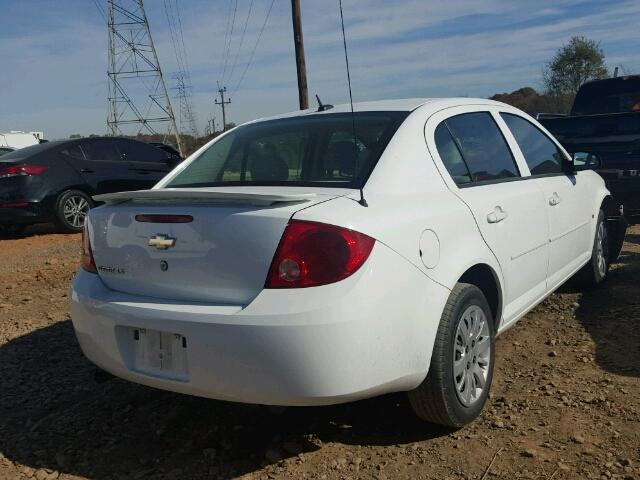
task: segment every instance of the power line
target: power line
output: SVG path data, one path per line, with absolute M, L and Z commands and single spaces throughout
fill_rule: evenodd
M 171 41 L 178 66 L 178 70 L 184 70 L 183 62 L 182 57 L 182 52 L 178 44 L 175 20 L 172 13 L 169 9 L 168 0 L 164 0 L 164 7 L 167 20 L 169 28 L 170 36 Z
M 237 84 L 232 93 L 233 96 L 240 87 L 251 64 L 253 60 L 256 51 L 271 13 L 275 0 L 272 0 L 268 10 L 263 24 L 255 43 L 253 48 L 248 62 Z
M 231 21 L 231 14 L 233 2 L 235 0 L 229 0 L 229 5 L 227 13 L 227 18 L 224 38 L 223 43 L 223 50 L 222 55 L 223 63 L 226 56 L 226 48 L 227 46 L 230 27 Z
M 105 22 L 106 23 L 107 22 L 107 18 L 106 13 L 102 6 L 100 4 L 98 0 L 93 0 L 93 2 L 97 9 L 99 13 Z
M 180 35 L 180 39 L 184 56 L 185 63 L 188 71 L 189 67 L 188 57 L 185 45 L 182 25 L 181 16 L 178 0 L 174 0 L 176 13 L 177 14 L 179 31 Z
M 238 0 L 235 0 L 234 3 L 233 15 L 232 19 L 230 32 L 228 40 L 228 45 L 226 49 L 223 69 L 222 76 L 222 83 L 225 84 L 225 74 L 227 69 L 229 57 L 230 52 L 232 43 L 234 27 L 235 27 L 235 22 L 237 10 Z
M 243 29 L 241 36 L 240 42 L 236 52 L 234 60 L 231 68 L 231 72 L 229 75 L 229 80 L 233 79 L 233 74 L 235 70 L 239 56 L 241 50 L 243 45 L 248 23 L 252 10 L 253 5 L 255 0 L 251 0 L 248 10 Z

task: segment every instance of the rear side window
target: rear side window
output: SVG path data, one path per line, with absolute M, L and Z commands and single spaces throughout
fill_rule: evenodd
M 470 173 L 457 145 L 456 144 L 445 123 L 443 122 L 436 128 L 435 135 L 435 140 L 438 151 L 445 166 L 456 184 L 466 184 L 472 181 Z
M 77 144 L 67 146 L 61 150 L 60 149 L 60 154 L 69 159 L 81 160 L 85 160 L 82 150 L 78 144 Z
M 502 117 L 514 136 L 521 150 L 532 175 L 538 175 L 558 173 L 562 173 L 562 155 L 556 144 L 549 139 L 545 134 L 532 124 L 523 118 L 513 114 L 501 113 Z
M 457 184 L 467 184 L 520 177 L 517 166 L 510 150 L 503 136 L 489 112 L 475 112 L 454 116 L 441 123 L 436 130 L 436 142 L 439 153 L 448 171 Z M 462 165 L 466 165 L 466 172 Z
M 101 161 L 117 161 L 121 160 L 120 154 L 116 148 L 114 142 L 110 140 L 94 140 L 86 142 L 81 145 L 84 152 L 88 160 Z
M 146 162 L 165 163 L 169 157 L 168 153 L 154 146 L 132 140 L 118 140 L 118 147 L 121 153 L 125 155 L 127 161 L 138 162 Z

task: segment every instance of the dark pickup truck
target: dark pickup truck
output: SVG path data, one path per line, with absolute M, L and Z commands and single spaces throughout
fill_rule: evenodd
M 621 221 L 633 224 L 640 223 L 640 75 L 632 75 L 588 82 L 581 87 L 575 99 L 569 116 L 557 116 L 546 114 L 540 114 L 538 119 L 562 144 L 569 152 L 595 170 L 603 177 L 616 203 L 615 209 L 622 213 Z

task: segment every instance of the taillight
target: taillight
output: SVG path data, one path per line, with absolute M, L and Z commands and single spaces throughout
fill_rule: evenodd
M 350 276 L 362 266 L 368 257 L 375 243 L 373 238 L 358 232 L 337 226 L 315 222 L 292 220 L 286 227 L 271 265 L 265 286 L 267 288 L 295 288 L 316 286 L 334 283 Z
M 43 173 L 47 170 L 47 167 L 39 165 L 14 165 L 4 168 L 0 169 L 0 178 L 14 177 L 19 176 L 30 176 L 39 175 Z
M 94 260 L 90 242 L 87 224 L 85 223 L 82 233 L 82 240 L 81 263 L 81 267 L 86 271 L 92 273 L 97 273 L 96 265 Z

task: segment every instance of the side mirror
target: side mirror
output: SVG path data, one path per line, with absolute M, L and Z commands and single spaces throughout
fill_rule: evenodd
M 599 169 L 603 166 L 600 158 L 597 154 L 588 152 L 575 152 L 572 156 L 573 166 L 575 171 L 592 170 Z

